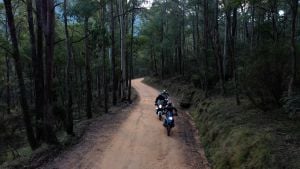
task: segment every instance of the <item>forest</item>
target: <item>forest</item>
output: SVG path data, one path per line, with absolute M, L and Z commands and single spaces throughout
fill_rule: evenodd
M 150 77 L 159 83 L 172 78 L 172 83 L 180 84 L 182 83 L 191 84 L 192 88 L 202 93 L 200 101 L 218 98 L 227 99 L 241 109 L 246 104 L 269 118 L 276 116 L 286 123 L 293 124 L 293 128 L 288 127 L 286 136 L 296 150 L 292 154 L 295 159 L 300 159 L 300 146 L 296 143 L 300 141 L 299 120 L 300 100 L 299 81 L 299 32 L 299 0 L 155 0 L 151 1 L 143 0 L 2 0 L 0 4 L 0 133 L 0 164 L 26 156 L 46 145 L 58 146 L 68 144 L 66 140 L 76 136 L 74 130 L 81 122 L 109 113 L 111 107 L 123 104 L 131 104 L 133 91 L 131 80 L 138 77 Z M 300 167 L 299 163 L 295 162 L 294 168 Z M 212 156 L 212 164 L 217 162 Z

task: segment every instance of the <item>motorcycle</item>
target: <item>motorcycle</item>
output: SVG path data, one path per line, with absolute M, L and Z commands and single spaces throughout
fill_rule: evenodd
M 156 108 L 156 113 L 158 117 L 158 118 L 161 122 L 162 119 L 162 116 L 164 109 L 162 104 L 158 104 Z
M 158 118 L 161 122 L 162 118 L 163 113 L 164 115 L 165 108 L 167 101 L 168 100 L 160 100 L 156 105 L 156 113 L 158 117 Z
M 165 117 L 164 124 L 163 124 L 167 131 L 167 135 L 170 136 L 171 130 L 175 125 L 174 118 L 174 113 L 170 111 L 165 113 Z

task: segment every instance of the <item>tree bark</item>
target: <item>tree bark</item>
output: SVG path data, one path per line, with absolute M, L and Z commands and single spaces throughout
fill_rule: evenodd
M 296 43 L 296 39 L 295 41 L 296 35 L 296 26 L 297 22 L 298 4 L 298 0 L 291 0 L 291 4 L 290 4 L 292 11 L 292 22 L 291 39 L 291 46 L 292 62 L 291 75 L 288 90 L 288 96 L 292 96 L 293 95 L 294 85 L 296 79 L 297 73 L 297 60 Z
M 125 23 L 126 25 L 125 17 L 124 2 L 123 0 L 119 0 L 119 7 L 120 17 L 119 15 L 120 23 L 120 47 L 121 65 L 121 85 L 120 83 L 121 91 L 121 99 L 124 100 L 126 96 L 125 91 L 126 91 L 127 75 L 127 70 L 126 59 L 127 61 L 125 47 L 126 36 Z
M 34 29 L 33 8 L 32 0 L 27 0 L 26 2 L 27 4 L 28 22 L 30 37 L 31 49 L 31 53 L 33 68 L 34 89 L 35 97 L 35 109 L 34 109 L 36 117 L 36 135 L 37 141 L 40 141 L 43 137 L 43 114 L 44 104 L 43 100 L 44 96 L 44 86 L 43 63 L 42 54 L 41 50 L 43 45 L 42 39 L 38 39 L 40 44 L 37 44 L 36 37 Z M 41 2 L 37 2 L 40 0 L 37 0 L 36 4 L 37 4 L 37 34 L 38 38 L 41 38 L 42 34 L 40 31 L 40 8 L 38 5 Z M 40 47 L 40 49 L 37 48 Z
M 36 70 L 34 75 L 35 77 L 35 101 L 36 127 L 36 136 L 38 141 L 42 140 L 40 139 L 45 139 L 43 131 L 44 117 L 43 119 L 44 105 L 44 71 L 43 50 L 43 29 L 41 5 L 41 0 L 36 0 L 36 22 L 37 28 L 36 35 L 37 33 L 36 40 L 36 56 L 35 60 L 33 64 L 35 70 Z
M 7 105 L 6 110 L 7 114 L 10 114 L 11 112 L 11 96 L 10 81 L 10 61 L 8 57 L 8 53 L 5 54 L 6 70 L 6 107 Z
M 161 26 L 160 24 L 161 28 L 160 27 L 161 31 L 160 29 L 161 37 L 160 41 L 161 45 L 161 50 L 160 48 L 161 52 L 161 80 L 163 80 L 165 75 L 164 74 L 165 70 L 166 71 L 164 67 L 165 63 L 164 50 L 164 43 L 163 45 L 164 41 L 164 24 L 165 10 L 165 6 L 164 4 L 162 13 Z
M 113 0 L 111 0 L 110 3 L 110 11 L 111 23 L 110 27 L 111 31 L 111 52 L 112 76 L 112 80 L 113 84 L 112 89 L 112 101 L 113 105 L 116 105 L 117 101 L 117 85 L 115 65 L 115 32 L 115 22 L 114 11 L 114 7 Z
M 107 97 L 109 96 L 108 91 L 108 80 L 107 73 L 108 75 L 107 66 L 107 61 L 106 59 L 107 55 L 106 51 L 107 49 L 106 42 L 105 33 L 102 33 L 102 37 L 103 41 L 101 42 L 99 42 L 101 50 L 100 49 L 102 56 L 102 65 L 103 69 L 102 73 L 103 77 L 104 97 L 104 112 L 107 113 L 108 113 L 109 106 L 108 103 L 109 98 Z M 106 29 L 105 25 L 106 13 L 106 9 L 105 2 L 101 2 L 103 3 L 100 3 L 100 21 L 101 25 L 100 28 L 101 30 L 105 30 Z M 101 32 L 105 32 L 107 31 L 103 31 Z
M 135 11 L 132 11 L 131 26 L 131 33 L 130 50 L 129 67 L 129 82 L 128 91 L 128 95 L 127 97 L 129 102 L 131 103 L 131 89 L 132 85 L 131 83 L 133 76 L 133 47 L 134 35 L 134 31 L 135 15 Z M 135 0 L 133 0 L 132 3 L 132 7 L 134 10 L 135 6 Z
M 55 20 L 54 1 L 52 0 L 48 0 L 45 2 L 41 3 L 42 7 L 42 12 L 43 30 L 45 38 L 46 49 L 45 52 L 45 63 L 46 67 L 45 74 L 44 100 L 44 129 L 45 139 L 48 144 L 58 144 L 58 141 L 54 130 L 53 123 L 54 125 L 53 103 L 54 99 L 53 90 L 53 68 L 54 46 L 54 39 L 55 33 L 54 35 Z
M 35 138 L 34 133 L 31 122 L 31 119 L 29 113 L 29 108 L 26 97 L 26 90 L 23 75 L 23 70 L 21 60 L 21 58 L 18 45 L 18 39 L 17 39 L 15 23 L 14 18 L 12 11 L 12 7 L 11 0 L 4 0 L 4 3 L 6 12 L 9 31 L 13 49 L 13 56 L 15 63 L 15 67 L 17 75 L 18 80 L 19 92 L 20 92 L 19 97 L 22 109 L 24 122 L 25 123 L 27 138 L 29 143 L 32 149 L 37 149 L 38 145 Z
M 11 90 L 10 85 L 11 87 L 10 76 L 10 69 L 11 71 L 10 64 L 11 66 L 10 61 L 7 50 L 5 53 L 6 72 L 6 107 L 7 105 L 6 110 L 7 114 L 10 114 L 11 112 Z M 6 40 L 9 40 L 8 29 L 8 25 L 6 20 L 5 31 Z
M 214 41 L 214 45 L 213 43 L 215 54 L 218 74 L 219 76 L 219 80 L 221 89 L 221 93 L 224 97 L 226 90 L 225 92 L 224 77 L 224 70 L 222 65 L 223 61 L 221 51 L 221 47 L 219 33 L 219 25 L 218 21 L 219 9 L 219 5 L 218 0 L 216 0 L 215 3 L 215 18 L 214 33 L 213 37 Z
M 230 50 L 231 62 L 233 77 L 235 87 L 235 91 L 236 101 L 237 105 L 240 105 L 240 101 L 238 88 L 238 76 L 236 60 L 235 45 L 236 36 L 237 18 L 237 8 L 234 8 L 233 10 L 231 31 L 230 42 Z
M 72 83 L 73 79 L 72 67 L 73 53 L 72 44 L 70 40 L 68 28 L 67 9 L 67 0 L 64 0 L 64 15 L 63 13 L 64 19 L 64 25 L 66 42 L 67 52 L 67 59 L 66 78 L 66 87 L 68 103 L 67 104 L 66 125 L 66 132 L 70 135 L 74 135 L 73 128 L 73 97 L 72 93 L 73 89 Z
M 91 109 L 92 103 L 92 93 L 91 78 L 90 61 L 89 45 L 88 34 L 89 30 L 88 23 L 89 18 L 87 17 L 86 16 L 84 20 L 84 24 L 85 40 L 85 59 L 86 83 L 86 90 L 87 94 L 86 99 L 86 109 L 87 117 L 88 119 L 92 118 L 92 107 Z
M 208 8 L 208 0 L 204 0 L 203 8 L 204 10 L 204 29 L 203 33 L 204 41 L 203 47 L 204 59 L 204 85 L 205 97 L 208 97 L 208 80 L 207 76 L 208 72 L 208 51 L 209 43 L 208 45 L 209 37 L 209 18 L 208 13 L 209 15 Z

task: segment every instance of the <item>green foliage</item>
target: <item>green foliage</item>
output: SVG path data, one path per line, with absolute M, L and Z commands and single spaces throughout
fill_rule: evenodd
M 98 1 L 94 0 L 76 0 L 72 6 L 70 11 L 70 15 L 72 16 L 76 16 L 79 20 L 81 20 L 85 17 L 90 17 L 96 13 L 97 9 L 99 9 L 100 5 Z
M 242 86 L 246 94 L 251 100 L 256 105 L 261 108 L 265 110 L 270 109 L 274 106 L 280 106 L 280 100 L 285 90 L 285 85 L 288 80 L 289 69 L 288 54 L 288 47 L 284 45 L 280 46 L 276 44 L 267 43 L 259 48 L 253 56 L 248 56 L 247 63 L 244 67 L 241 73 L 241 80 Z

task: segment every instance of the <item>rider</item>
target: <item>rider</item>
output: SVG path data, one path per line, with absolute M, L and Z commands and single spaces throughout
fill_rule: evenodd
M 162 95 L 167 99 L 169 96 L 169 92 L 168 94 L 167 90 L 163 90 Z
M 171 102 L 169 102 L 165 109 L 166 109 L 166 117 L 170 116 L 169 112 L 170 114 L 171 112 L 171 116 L 178 116 L 178 114 L 177 109 L 173 106 Z M 165 118 L 163 125 L 164 125 L 165 127 L 167 122 Z M 173 126 L 174 128 L 175 124 L 174 122 L 172 128 Z
M 157 97 L 155 101 L 155 105 L 159 104 L 158 103 L 158 101 L 163 101 L 167 99 L 169 95 L 166 90 L 162 90 L 164 91 L 160 93 Z
M 177 110 L 173 105 L 172 102 L 169 102 L 167 106 L 164 108 L 168 111 L 166 112 L 172 112 L 173 114 L 173 115 L 177 116 L 178 115 Z

